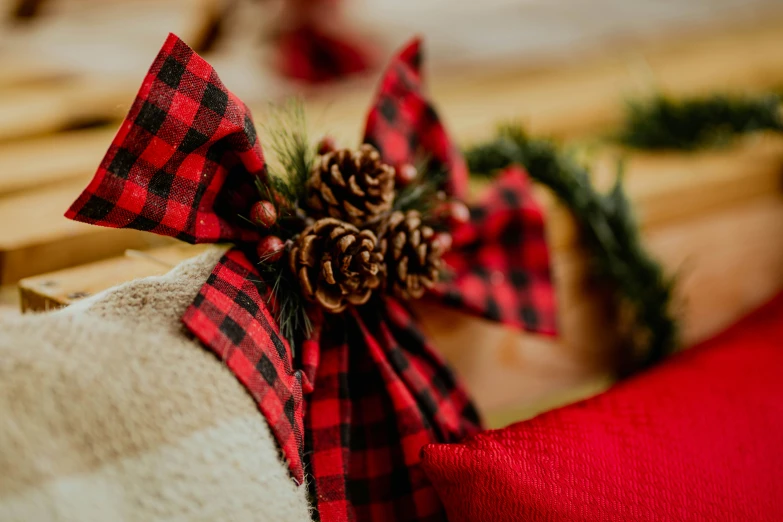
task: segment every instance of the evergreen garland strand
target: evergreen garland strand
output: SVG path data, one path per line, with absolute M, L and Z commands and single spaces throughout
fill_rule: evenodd
M 676 149 L 687 150 L 726 145 L 739 135 L 762 131 L 783 132 L 783 118 L 781 114 L 781 99 L 775 93 L 755 96 L 712 95 L 707 97 L 675 99 L 660 94 L 646 100 L 634 101 L 628 104 L 623 125 L 618 135 L 618 141 L 627 146 L 642 149 Z
M 550 188 L 564 205 L 572 212 L 582 231 L 581 235 L 592 256 L 597 272 L 613 282 L 617 295 L 632 313 L 632 323 L 626 352 L 627 360 L 622 362 L 620 370 L 624 374 L 655 364 L 675 349 L 677 344 L 677 324 L 671 312 L 673 282 L 643 248 L 637 226 L 619 176 L 613 189 L 606 194 L 597 193 L 591 182 L 588 171 L 570 158 L 560 153 L 552 142 L 528 137 L 520 126 L 504 126 L 493 140 L 467 149 L 465 155 L 471 174 L 475 176 L 492 176 L 500 170 L 513 164 L 523 165 L 532 179 Z

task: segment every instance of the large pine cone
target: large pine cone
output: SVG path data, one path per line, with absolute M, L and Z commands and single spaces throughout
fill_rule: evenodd
M 306 184 L 307 190 L 307 204 L 313 217 L 333 217 L 360 226 L 377 216 L 390 210 L 394 199 L 395 168 L 381 162 L 380 155 L 376 149 L 370 145 L 362 145 L 359 150 L 341 149 L 322 155 L 313 170 Z
M 442 258 L 445 248 L 442 242 L 438 240 L 433 228 L 422 224 L 420 214 L 416 211 L 401 212 L 396 210 L 390 217 L 386 225 L 383 241 L 388 243 L 386 247 L 387 273 L 387 287 L 396 296 L 405 299 L 418 299 L 436 282 L 443 264 Z
M 308 300 L 319 303 L 329 312 L 336 313 L 343 311 L 349 304 L 358 305 L 364 304 L 370 297 L 372 290 L 380 286 L 384 274 L 383 251 L 374 233 L 368 230 L 360 230 L 349 224 L 333 218 L 324 218 L 317 221 L 302 232 L 291 251 L 289 259 L 291 270 L 297 275 L 303 293 Z

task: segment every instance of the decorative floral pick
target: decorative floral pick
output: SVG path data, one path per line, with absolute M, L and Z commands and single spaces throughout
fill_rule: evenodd
M 222 242 L 234 244 L 221 259 L 182 319 L 189 330 L 227 364 L 258 404 L 280 446 L 296 482 L 303 483 L 306 471 L 320 520 L 442 519 L 442 506 L 418 466 L 420 448 L 431 441 L 457 441 L 480 428 L 478 415 L 460 385 L 419 329 L 405 302 L 425 295 L 482 316 L 543 333 L 554 334 L 554 300 L 541 210 L 531 198 L 529 182 L 521 170 L 508 170 L 470 211 L 458 198 L 466 194 L 467 174 L 463 160 L 422 91 L 419 42 L 411 42 L 389 66 L 369 115 L 364 145 L 356 149 L 337 149 L 328 139 L 312 150 L 299 134 L 283 130 L 288 146 L 275 148 L 286 171 L 279 176 L 268 170 L 248 108 L 223 86 L 213 69 L 178 38 L 170 35 L 150 70 L 129 113 L 91 183 L 66 214 L 71 219 L 112 227 L 130 227 L 175 237 L 191 243 Z

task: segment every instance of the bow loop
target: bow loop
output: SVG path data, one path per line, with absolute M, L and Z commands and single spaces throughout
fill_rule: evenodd
M 256 231 L 238 218 L 253 202 L 255 178 L 266 176 L 265 162 L 249 109 L 223 85 L 213 68 L 175 35 L 170 34 L 148 73 L 130 110 L 91 183 L 66 213 L 69 219 L 110 227 L 145 230 L 195 243 L 256 241 L 259 237 Z
M 446 190 L 455 197 L 464 198 L 467 192 L 467 168 L 463 157 L 454 145 L 434 108 L 424 94 L 421 70 L 421 42 L 414 38 L 392 61 L 382 78 L 379 90 L 368 115 L 365 133 L 365 142 L 373 145 L 379 150 L 384 161 L 397 168 L 406 163 L 412 163 L 421 158 L 429 161 L 429 169 L 435 171 L 443 170 L 447 175 Z
M 556 334 L 555 294 L 552 281 L 549 254 L 546 239 L 543 211 L 532 195 L 532 184 L 524 171 L 518 167 L 511 167 L 501 174 L 479 203 L 471 209 L 471 220 L 452 231 L 453 241 L 451 250 L 443 257 L 451 272 L 450 277 L 436 286 L 436 293 L 448 304 L 486 318 L 539 333 L 551 335 Z

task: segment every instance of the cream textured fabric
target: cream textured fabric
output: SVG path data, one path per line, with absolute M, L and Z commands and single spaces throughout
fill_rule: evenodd
M 133 281 L 56 312 L 34 316 L 0 317 L 0 521 L 263 521 L 310 521 L 305 486 L 297 487 L 291 480 L 264 419 L 242 386 L 217 358 L 187 336 L 179 320 L 221 254 L 217 248 L 176 267 L 167 275 Z

